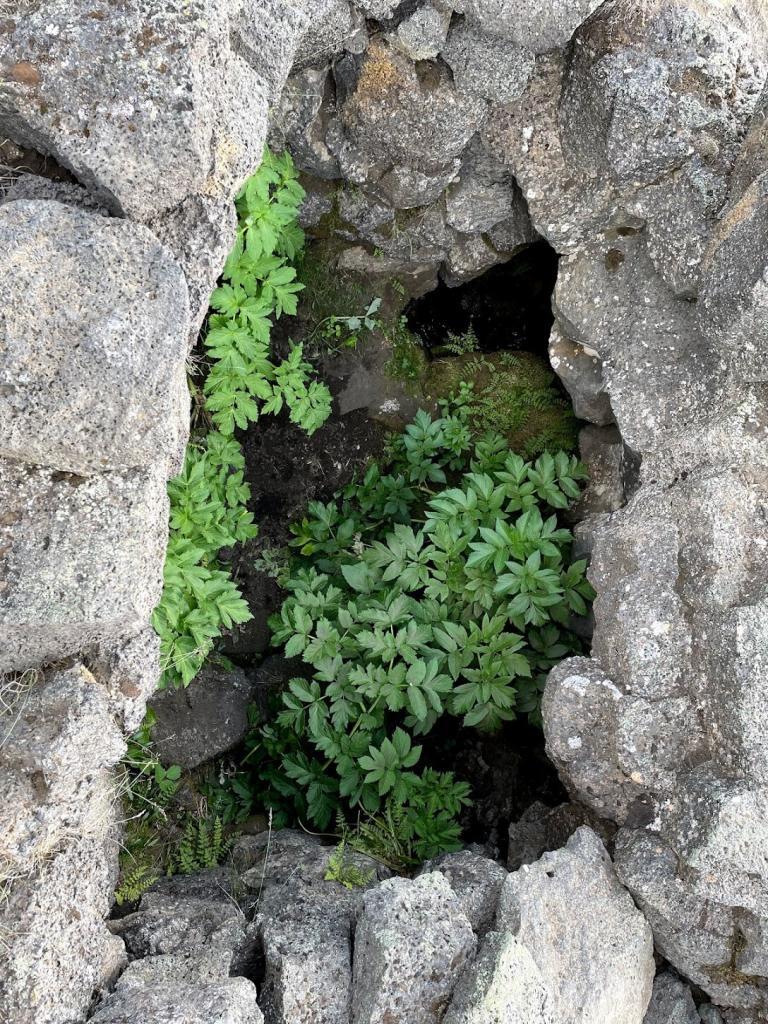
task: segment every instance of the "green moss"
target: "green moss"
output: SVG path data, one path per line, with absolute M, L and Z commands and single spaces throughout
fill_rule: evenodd
M 561 389 L 553 372 L 545 360 L 531 353 L 497 353 L 485 356 L 469 355 L 436 360 L 428 365 L 425 381 L 425 391 L 432 399 L 444 398 L 456 392 L 462 382 L 472 383 L 474 390 L 472 425 L 476 431 L 495 430 L 507 437 L 510 448 L 528 457 L 534 457 L 546 450 L 576 450 L 578 425 L 569 401 Z
M 393 325 L 385 326 L 385 333 L 392 347 L 392 356 L 387 365 L 386 369 L 389 376 L 404 383 L 411 389 L 417 389 L 428 372 L 428 362 L 422 346 L 416 337 L 408 328 L 404 317 L 400 317 Z
M 349 272 L 340 271 L 336 266 L 337 254 L 333 246 L 316 242 L 306 250 L 300 269 L 300 278 L 305 287 L 300 299 L 298 313 L 311 332 L 321 323 L 331 317 L 349 317 L 359 315 L 361 310 L 365 310 L 374 296 L 371 287 L 366 285 L 359 276 Z

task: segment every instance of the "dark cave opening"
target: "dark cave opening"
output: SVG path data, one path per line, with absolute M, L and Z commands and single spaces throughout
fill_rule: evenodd
M 410 302 L 405 311 L 409 328 L 420 338 L 428 352 L 437 353 L 452 336 L 461 336 L 471 329 L 476 336 L 479 350 L 485 352 L 512 351 L 526 351 L 546 356 L 548 340 L 553 322 L 551 300 L 557 277 L 559 256 L 546 241 L 542 240 L 525 248 L 505 263 L 492 268 L 473 280 L 452 289 L 442 282 L 436 289 Z

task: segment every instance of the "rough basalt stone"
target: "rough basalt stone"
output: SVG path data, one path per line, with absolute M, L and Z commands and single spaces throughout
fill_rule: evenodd
M 189 313 L 186 283 L 179 264 L 146 228 L 121 220 L 107 218 L 56 202 L 18 201 L 0 206 L 0 245 L 5 255 L 0 272 L 0 291 L 6 301 L 0 328 L 0 393 L 0 454 L 79 474 L 167 463 L 169 476 L 179 470 L 188 433 L 189 397 L 185 374 Z
M 455 6 L 466 14 L 467 19 L 477 23 L 487 32 L 511 39 L 517 44 L 525 47 L 534 53 L 541 53 L 565 46 L 579 25 L 600 6 L 600 0 L 550 0 L 545 4 L 531 0 L 460 0 Z
M 0 132 L 41 151 L 51 153 L 114 211 L 145 220 L 176 207 L 191 194 L 227 196 L 259 161 L 266 125 L 265 112 L 274 84 L 269 63 L 259 58 L 261 73 L 230 48 L 229 7 L 206 0 L 171 0 L 160 7 L 146 0 L 106 6 L 97 19 L 88 4 L 73 4 L 68 0 L 45 0 L 13 20 L 13 30 L 0 35 L 0 65 L 5 71 L 6 93 L 0 112 Z M 288 18 L 288 6 L 277 1 L 259 5 L 257 24 L 264 27 L 273 11 L 272 47 L 276 47 L 284 35 L 300 33 L 300 24 Z
M 0 973 L 0 1019 L 17 1024 L 67 1024 L 84 1019 L 95 991 L 111 985 L 126 963 L 122 940 L 109 934 L 103 919 L 109 909 L 117 877 L 117 845 L 114 831 L 110 836 L 109 825 L 116 826 L 114 816 L 104 821 L 96 837 L 79 831 L 69 837 L 30 875 L 12 882 L 0 907 L 0 935 L 4 950 Z
M 118 988 L 97 1011 L 91 1019 L 94 1024 L 136 1024 L 139 1020 L 146 1024 L 262 1024 L 263 1018 L 256 1001 L 256 987 L 250 980 L 239 977 L 213 982 L 159 984 L 155 987 L 132 988 L 122 991 Z
M 307 886 L 293 885 L 288 889 L 272 889 L 260 900 L 256 922 L 265 964 L 259 1000 L 267 1024 L 348 1024 L 350 1019 L 352 974 L 352 928 L 356 898 L 354 893 L 340 894 L 336 886 Z
M 365 894 L 355 933 L 352 1009 L 352 1024 L 437 1024 L 442 1018 L 462 968 L 474 954 L 476 942 L 471 925 L 446 879 L 439 871 L 419 876 L 415 881 L 398 878 L 387 881 Z
M 446 878 L 457 897 L 461 907 L 476 934 L 481 936 L 492 928 L 501 891 L 507 872 L 498 862 L 467 849 L 456 853 L 444 854 L 424 864 L 424 871 L 439 871 Z
M 486 936 L 476 959 L 466 967 L 458 983 L 443 1024 L 493 1024 L 510 1021 L 520 1024 L 562 1024 L 562 1020 L 556 1017 L 552 1008 L 552 1001 L 544 979 L 529 951 L 511 932 L 492 932 Z
M 701 1024 L 701 1019 L 697 1011 L 690 988 L 669 972 L 663 972 L 654 979 L 652 996 L 643 1024 Z
M 543 979 L 555 1021 L 580 1021 L 591 1024 L 641 1024 L 650 997 L 655 970 L 651 930 L 618 880 L 602 843 L 589 828 L 581 827 L 561 851 L 545 854 L 540 860 L 509 875 L 504 884 L 497 919 L 497 930 L 511 932 L 529 953 Z
M 0 671 L 23 669 L 70 655 L 90 644 L 115 640 L 142 631 L 160 597 L 167 530 L 168 503 L 164 471 L 132 471 L 85 477 L 29 467 L 8 460 L 0 462 L 0 506 L 4 511 L 0 535 Z

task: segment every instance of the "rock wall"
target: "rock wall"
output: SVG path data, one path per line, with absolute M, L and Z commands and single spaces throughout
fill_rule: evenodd
M 178 469 L 187 429 L 184 361 L 232 239 L 232 192 L 259 160 L 271 104 L 273 141 L 289 145 L 306 176 L 308 226 L 331 214 L 347 263 L 429 284 L 466 281 L 541 236 L 561 255 L 550 354 L 582 415 L 609 433 L 610 511 L 579 527 L 597 593 L 593 658 L 566 661 L 549 678 L 544 709 L 548 751 L 575 797 L 618 826 L 616 872 L 646 915 L 658 952 L 738 1019 L 760 1021 L 768 1011 L 765 704 L 767 492 L 765 344 L 768 328 L 768 162 L 764 159 L 768 30 L 760 0 L 622 0 L 502 4 L 495 1 L 284 0 L 133 0 L 119 5 L 20 0 L 0 6 L 0 137 L 51 155 L 62 181 L 22 175 L 6 189 L 0 209 L 3 308 L 0 319 L 0 572 L 0 781 L 0 945 L 0 1020 L 57 1024 L 84 1019 L 94 991 L 109 984 L 125 965 L 125 947 L 103 925 L 114 881 L 117 806 L 109 773 L 157 680 L 157 646 L 147 620 L 160 591 L 167 520 L 165 481 Z M 335 977 L 348 978 L 353 1020 L 411 1020 L 429 1002 L 434 1020 L 471 1021 L 538 1005 L 531 1020 L 569 1020 L 586 998 L 591 1021 L 624 1006 L 622 1021 L 640 1021 L 652 989 L 648 931 L 590 834 L 581 834 L 522 886 L 506 880 L 497 922 L 453 997 L 458 967 L 473 957 L 479 930 L 437 873 L 413 883 L 386 882 L 364 898 L 356 963 L 349 963 L 350 917 L 337 908 Z M 203 969 L 181 958 L 128 968 L 97 1021 L 194 1019 L 168 1016 L 189 1003 L 202 1021 L 260 1019 L 252 983 L 229 977 L 233 943 Z M 267 958 L 267 1014 L 271 1020 L 346 1020 L 349 1008 L 306 1015 L 300 996 L 313 977 L 304 938 L 282 935 L 303 914 L 324 914 L 300 893 L 285 919 L 257 919 Z M 550 872 L 589 890 L 626 946 L 626 963 L 599 942 L 576 970 L 551 923 L 584 929 L 573 906 L 544 900 Z M 434 988 L 411 1007 L 387 928 L 405 914 Z M 687 1000 L 672 980 L 654 985 L 654 1001 Z M 450 949 L 451 980 L 440 966 Z
M 120 805 L 109 770 L 124 752 L 123 734 L 137 728 L 159 675 L 158 641 L 147 623 L 161 591 L 168 518 L 166 481 L 179 470 L 187 438 L 189 414 L 185 362 L 235 232 L 232 194 L 259 162 L 265 138 L 268 106 L 277 97 L 309 20 L 300 6 L 277 2 L 176 0 L 160 5 L 143 0 L 104 5 L 47 0 L 0 5 L 0 138 L 47 154 L 59 180 L 11 174 L 0 197 L 0 355 L 0 981 L 0 1019 L 11 1024 L 54 1024 L 84 1019 L 94 992 L 114 979 L 126 962 L 123 944 L 103 924 L 114 893 Z

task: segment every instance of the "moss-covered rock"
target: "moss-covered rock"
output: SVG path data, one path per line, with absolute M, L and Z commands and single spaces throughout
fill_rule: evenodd
M 474 391 L 472 424 L 477 431 L 496 430 L 506 437 L 511 449 L 531 458 L 546 450 L 575 450 L 577 444 L 578 424 L 568 400 L 546 360 L 532 353 L 522 352 L 484 354 L 471 354 L 435 360 L 427 366 L 423 388 L 428 398 L 441 399 L 455 393 L 463 382 L 472 384 Z

